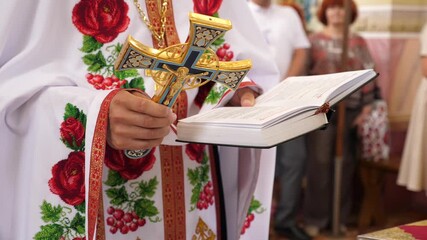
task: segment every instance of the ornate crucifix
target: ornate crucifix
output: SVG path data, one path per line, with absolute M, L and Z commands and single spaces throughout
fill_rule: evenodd
M 115 67 L 116 71 L 136 68 L 148 70 L 151 74 L 158 87 L 152 100 L 171 108 L 182 90 L 194 88 L 198 87 L 210 81 L 218 82 L 233 90 L 236 90 L 252 65 L 250 60 L 243 60 L 231 62 L 227 62 L 219 61 L 214 51 L 209 48 L 212 43 L 226 32 L 231 29 L 231 21 L 194 13 L 190 13 L 190 26 L 189 39 L 187 43 L 170 46 L 163 49 L 156 49 L 148 47 L 129 36 L 122 49 L 116 62 Z M 131 158 L 139 158 L 145 155 L 148 150 L 135 150 L 137 151 L 126 150 L 126 155 Z

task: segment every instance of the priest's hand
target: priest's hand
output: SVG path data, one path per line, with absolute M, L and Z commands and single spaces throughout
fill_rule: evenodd
M 171 124 L 176 120 L 176 116 L 171 109 L 163 105 L 154 102 L 147 96 L 139 92 L 120 91 L 114 97 L 111 102 L 109 110 L 109 120 L 107 138 L 107 142 L 112 148 L 120 150 L 129 149 L 129 150 L 148 149 L 160 145 L 164 137 L 169 133 Z
M 243 87 L 245 88 L 241 88 L 237 89 L 233 96 L 227 105 L 232 106 L 252 107 L 255 103 L 255 98 L 259 96 L 259 94 L 255 91 L 252 89 L 248 87 Z

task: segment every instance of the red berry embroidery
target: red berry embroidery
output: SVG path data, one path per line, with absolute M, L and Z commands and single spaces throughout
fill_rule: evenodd
M 211 181 L 209 181 L 202 189 L 202 190 L 199 195 L 199 200 L 196 205 L 196 207 L 200 210 L 206 209 L 211 205 L 212 205 L 214 201 L 214 197 L 213 186 Z
M 231 61 L 233 59 L 234 55 L 233 51 L 229 50 L 230 48 L 230 46 L 227 42 L 217 49 L 216 54 L 218 57 L 220 61 Z
M 109 77 L 105 77 L 101 75 L 97 74 L 88 73 L 86 76 L 87 81 L 95 87 L 95 89 L 100 90 L 109 90 L 119 88 L 126 83 L 126 80 L 121 80 L 115 76 L 113 75 Z
M 127 234 L 127 233 L 136 231 L 139 227 L 143 227 L 146 223 L 146 219 L 142 219 L 134 212 L 125 212 L 121 209 L 112 207 L 107 208 L 107 213 L 111 216 L 107 217 L 106 222 L 107 226 L 110 226 L 109 230 L 112 234 L 116 234 L 119 230 L 121 234 Z
M 247 228 L 248 229 L 250 226 L 252 221 L 254 220 L 255 216 L 253 213 L 251 213 L 247 215 L 244 223 L 241 230 L 241 234 L 242 236 L 245 232 Z

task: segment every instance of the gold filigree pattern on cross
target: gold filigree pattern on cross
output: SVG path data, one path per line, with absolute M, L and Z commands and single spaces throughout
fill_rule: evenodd
M 242 60 L 229 62 L 225 61 L 219 61 L 215 53 L 210 49 L 210 45 L 227 31 L 231 29 L 231 22 L 227 20 L 194 13 L 190 13 L 190 26 L 189 39 L 186 43 L 178 44 L 161 49 L 157 49 L 151 48 L 137 41 L 130 36 L 124 44 L 115 64 L 116 71 L 138 68 L 149 70 L 154 80 L 158 86 L 153 100 L 169 107 L 172 107 L 180 92 L 187 89 L 198 87 L 210 81 L 218 82 L 235 91 L 253 64 L 248 60 Z
M 127 60 L 123 65 L 124 68 L 150 68 L 153 62 L 153 59 L 146 56 L 141 55 L 136 52 L 136 51 L 133 50 L 129 52 L 129 56 Z

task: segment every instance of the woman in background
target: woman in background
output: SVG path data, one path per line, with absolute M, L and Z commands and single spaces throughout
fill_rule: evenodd
M 427 163 L 426 165 L 427 157 L 427 76 L 427 23 L 425 23 L 420 35 L 420 45 L 421 67 L 423 79 L 421 81 L 417 91 L 412 109 L 411 117 L 408 130 L 403 153 L 397 182 L 399 185 L 406 186 L 408 190 L 415 191 L 422 191 L 427 189 Z
M 321 31 L 313 34 L 309 37 L 312 47 L 310 53 L 310 64 L 308 68 L 309 75 L 317 75 L 345 71 L 366 69 L 374 67 L 374 63 L 364 39 L 360 36 L 353 32 L 349 32 L 348 47 L 348 57 L 346 63 L 342 62 L 342 50 L 345 25 L 345 12 L 343 0 L 324 0 L 319 9 L 317 17 L 324 26 Z M 308 233 L 313 236 L 317 235 L 321 229 L 325 229 L 331 225 L 332 215 L 332 203 L 334 176 L 334 162 L 336 150 L 337 122 L 339 113 L 335 112 L 330 119 L 330 123 L 326 129 L 312 132 L 307 135 L 308 151 L 307 185 L 305 198 L 304 215 Z M 340 220 L 341 230 L 343 232 L 351 210 L 352 202 L 352 193 L 354 173 L 356 164 L 357 136 L 356 126 L 360 124 L 365 116 L 371 112 L 371 103 L 380 96 L 375 84 L 371 83 L 345 99 L 345 120 L 343 132 L 343 149 L 342 164 Z M 355 3 L 351 0 L 351 24 L 357 17 L 357 8 Z

